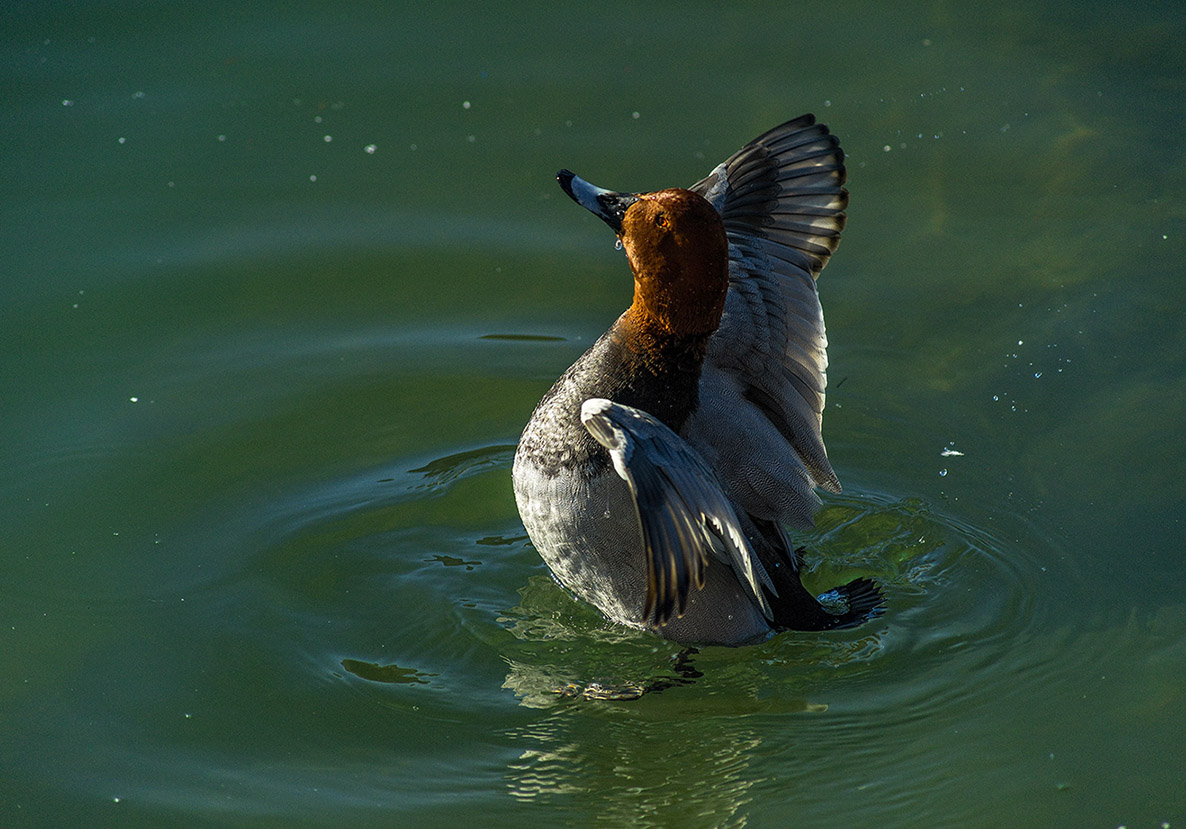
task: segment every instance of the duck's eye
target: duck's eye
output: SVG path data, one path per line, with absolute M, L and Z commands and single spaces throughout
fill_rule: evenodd
M 655 214 L 653 221 L 656 226 L 662 229 L 668 228 L 669 224 L 667 215 L 663 211 Z

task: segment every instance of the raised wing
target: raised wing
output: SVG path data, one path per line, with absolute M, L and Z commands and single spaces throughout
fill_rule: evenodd
M 814 280 L 838 245 L 848 201 L 843 154 L 835 137 L 809 114 L 774 128 L 746 145 L 691 188 L 709 200 L 722 214 L 729 242 L 730 284 L 722 323 L 710 342 L 708 361 L 733 382 L 744 399 L 756 406 L 800 458 L 808 479 L 806 497 L 812 501 L 811 485 L 839 493 L 840 484 L 828 460 L 820 431 L 825 395 L 827 359 L 824 320 Z M 797 476 L 789 475 L 793 487 L 801 486 Z
M 646 558 L 647 591 L 642 621 L 663 624 L 674 614 L 682 615 L 691 586 L 702 587 L 710 555 L 732 566 L 742 584 L 748 587 L 768 618 L 774 618 L 761 586 L 778 596 L 768 574 L 754 553 L 741 528 L 740 521 L 713 474 L 694 449 L 669 428 L 646 412 L 599 398 L 584 401 L 580 419 L 592 436 L 609 451 L 614 468 L 633 494 Z

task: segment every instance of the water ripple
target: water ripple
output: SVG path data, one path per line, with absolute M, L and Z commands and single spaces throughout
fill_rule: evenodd
M 805 584 L 818 592 L 861 575 L 881 582 L 889 599 L 885 616 L 851 631 L 816 633 L 786 632 L 750 649 L 706 648 L 693 661 L 706 676 L 700 683 L 744 684 L 749 697 L 766 701 L 781 697 L 795 708 L 813 693 L 824 691 L 820 704 L 843 688 L 846 708 L 911 720 L 938 705 L 962 706 L 969 695 L 986 693 L 987 677 L 975 682 L 979 671 L 997 678 L 1018 642 L 1030 636 L 1035 623 L 1034 579 L 1042 572 L 1035 562 L 987 532 L 938 513 L 918 499 L 894 500 L 870 493 L 831 498 L 818 517 L 817 530 L 800 540 L 807 546 Z M 503 616 L 517 640 L 503 649 L 511 669 L 506 684 L 528 705 L 546 705 L 557 700 L 559 686 L 604 681 L 607 675 L 626 685 L 640 685 L 670 675 L 680 646 L 609 624 L 591 609 L 574 601 L 548 579 L 536 577 L 523 592 L 523 603 Z M 868 693 L 851 693 L 863 685 Z

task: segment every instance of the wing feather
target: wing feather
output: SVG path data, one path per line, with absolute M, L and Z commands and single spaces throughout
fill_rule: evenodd
M 732 567 L 769 619 L 772 612 L 762 587 L 777 597 L 772 581 L 747 540 L 735 511 L 706 463 L 687 442 L 647 412 L 599 398 L 592 398 L 583 403 L 580 417 L 588 432 L 608 450 L 615 470 L 633 494 L 646 559 L 647 587 L 642 621 L 659 625 L 684 612 L 691 589 L 703 587 L 705 570 L 711 558 Z
M 836 138 L 809 114 L 775 127 L 749 143 L 691 188 L 709 200 L 722 215 L 730 247 L 730 288 L 721 325 L 710 341 L 708 362 L 729 377 L 745 399 L 757 407 L 803 461 L 814 485 L 838 493 L 840 486 L 828 460 L 820 429 L 825 399 L 827 358 L 824 320 L 815 281 L 839 243 L 848 201 L 843 153 Z M 738 444 L 730 438 L 700 431 L 697 441 L 719 441 L 722 453 Z M 787 488 L 800 486 L 792 470 L 786 470 Z M 769 501 L 786 502 L 786 493 L 770 493 Z M 769 469 L 768 481 L 780 480 L 779 470 Z M 754 457 L 753 464 L 773 463 L 768 458 Z

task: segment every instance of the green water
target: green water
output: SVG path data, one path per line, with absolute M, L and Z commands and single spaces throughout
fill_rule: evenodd
M 400 5 L 41 3 L 5 10 L 0 118 L 0 287 L 0 826 L 122 825 L 1186 826 L 1186 565 L 1183 554 L 1186 387 L 1186 147 L 1186 14 L 1178 4 L 617 4 L 403 9 Z M 885 584 L 889 610 L 875 624 L 835 634 L 784 634 L 753 648 L 703 650 L 692 664 L 703 676 L 631 702 L 559 696 L 564 686 L 621 688 L 678 678 L 678 647 L 608 625 L 549 580 L 517 518 L 509 483 L 512 448 L 536 400 L 629 301 L 630 276 L 606 229 L 562 196 L 552 177 L 563 166 L 609 188 L 644 190 L 694 182 L 753 135 L 806 110 L 828 123 L 847 149 L 852 203 L 844 243 L 819 281 L 832 345 L 825 437 L 845 494 L 827 497 L 814 532 L 804 535 L 814 585 L 865 572 Z

